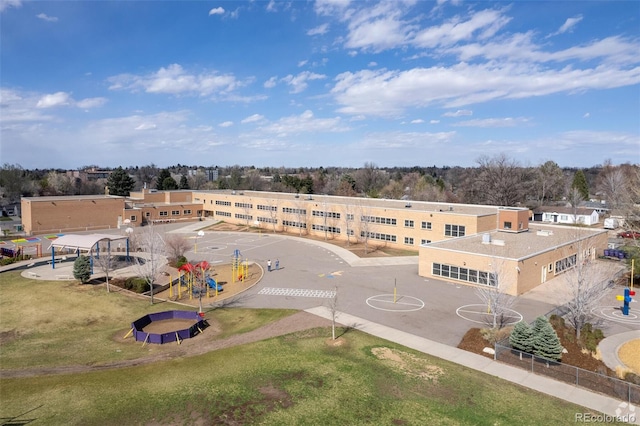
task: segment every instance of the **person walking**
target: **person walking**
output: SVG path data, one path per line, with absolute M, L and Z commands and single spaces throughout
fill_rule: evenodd
M 268 260 L 267 262 L 267 266 L 268 272 L 271 272 L 271 260 Z
M 279 261 L 280 260 L 276 259 L 275 264 L 275 270 L 279 270 Z

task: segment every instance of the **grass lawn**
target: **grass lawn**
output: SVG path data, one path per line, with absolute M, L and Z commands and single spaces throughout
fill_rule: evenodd
M 353 330 L 342 330 L 341 345 L 330 345 L 327 340 L 331 333 L 329 328 L 307 331 L 193 356 L 114 370 L 22 378 L 0 378 L 0 419 L 34 410 L 19 419 L 38 419 L 34 424 L 61 425 L 209 424 L 314 425 L 529 425 L 574 423 L 574 413 L 586 411 L 580 407 Z M 113 333 L 127 329 L 129 322 L 148 311 L 173 308 L 167 304 L 154 305 L 119 294 L 106 294 L 105 289 L 66 283 L 25 280 L 15 273 L 0 274 L 0 331 L 16 334 L 17 338 L 4 338 L 0 350 L 2 369 L 45 365 L 86 364 L 112 360 L 118 344 L 112 338 Z M 281 311 L 223 309 L 217 318 L 227 335 L 248 330 L 291 312 Z M 139 357 L 158 347 L 135 344 L 116 356 Z

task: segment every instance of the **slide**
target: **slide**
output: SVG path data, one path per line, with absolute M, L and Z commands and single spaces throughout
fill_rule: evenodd
M 223 291 L 223 287 L 216 282 L 213 278 L 209 277 L 207 277 L 206 280 L 207 283 L 210 288 L 219 291 Z

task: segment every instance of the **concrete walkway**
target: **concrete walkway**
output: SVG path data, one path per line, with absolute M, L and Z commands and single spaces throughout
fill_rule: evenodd
M 621 333 L 607 337 L 600 342 L 598 346 L 602 357 L 602 361 L 610 368 L 614 370 L 619 366 L 624 366 L 623 362 L 618 357 L 618 351 L 623 344 L 632 340 L 640 339 L 640 330 L 628 331 L 630 332 Z
M 336 322 L 353 328 L 371 335 L 400 344 L 413 349 L 511 382 L 610 416 L 616 416 L 616 410 L 622 409 L 623 414 L 627 414 L 626 404 L 621 408 L 622 401 L 575 386 L 561 382 L 492 360 L 486 357 L 426 339 L 357 317 L 341 312 L 336 314 Z M 316 307 L 305 311 L 332 320 L 331 311 L 326 307 Z M 640 425 L 640 409 L 636 409 L 634 418 L 630 423 Z M 568 422 L 574 423 L 576 419 L 572 419 Z

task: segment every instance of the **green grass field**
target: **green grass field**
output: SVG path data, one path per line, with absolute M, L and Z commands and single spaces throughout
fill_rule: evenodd
M 331 329 L 317 329 L 220 350 L 201 355 L 114 370 L 12 379 L 0 378 L 0 418 L 8 418 L 33 410 L 20 419 L 37 419 L 33 424 L 62 425 L 212 424 L 239 425 L 261 424 L 268 425 L 528 425 L 573 423 L 574 413 L 583 412 L 582 408 L 368 335 L 354 330 L 345 331 L 340 347 L 327 344 Z M 84 365 L 145 356 L 159 347 L 117 343 L 112 337 L 114 333 L 126 331 L 131 320 L 149 311 L 171 309 L 168 304 L 149 305 L 145 300 L 133 299 L 117 293 L 107 294 L 103 288 L 56 282 L 43 282 L 23 279 L 16 273 L 0 274 L 0 328 L 3 338 L 0 353 L 3 370 L 39 366 Z M 220 309 L 211 313 L 223 327 L 225 335 L 247 331 L 292 312 L 286 311 Z

